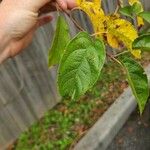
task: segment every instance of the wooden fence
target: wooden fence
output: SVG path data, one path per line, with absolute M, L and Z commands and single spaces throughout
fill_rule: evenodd
M 13 59 L 9 60 L 0 66 L 0 150 L 2 150 L 18 137 L 21 133 L 25 130 L 34 122 L 43 116 L 44 112 L 51 108 L 58 103 L 60 98 L 57 93 L 56 82 L 55 77 L 56 79 L 56 72 L 55 68 L 52 70 L 48 70 L 47 63 L 47 58 L 49 46 L 52 39 L 52 36 L 54 32 L 55 26 L 55 20 L 54 22 L 43 27 L 38 30 L 32 43 L 23 53 Z M 103 6 L 108 13 L 114 10 L 116 4 L 116 0 L 105 0 Z M 76 14 L 82 25 L 90 31 L 91 29 L 88 22 L 87 22 L 85 17 L 80 13 Z M 74 35 L 77 31 L 72 23 L 69 21 L 71 29 L 71 34 Z M 144 4 L 147 10 L 149 6 L 148 0 L 144 0 Z

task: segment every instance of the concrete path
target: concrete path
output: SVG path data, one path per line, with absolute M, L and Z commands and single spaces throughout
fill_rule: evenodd
M 120 131 L 111 144 L 107 149 L 108 150 L 150 150 L 150 103 L 149 103 L 143 115 L 140 117 L 137 110 L 134 112 L 132 114 L 124 126 Z

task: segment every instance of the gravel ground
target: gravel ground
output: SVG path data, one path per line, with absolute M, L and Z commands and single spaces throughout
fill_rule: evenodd
M 145 111 L 142 116 L 139 116 L 139 114 L 137 110 L 134 112 L 132 114 L 124 126 L 115 138 L 111 144 L 108 148 L 107 150 L 150 150 L 150 102 L 147 106 Z

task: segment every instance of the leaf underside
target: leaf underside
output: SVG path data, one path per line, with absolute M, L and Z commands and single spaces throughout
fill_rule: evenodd
M 66 46 L 70 39 L 69 29 L 68 25 L 63 16 L 59 16 L 57 22 L 56 29 L 52 45 L 49 51 L 48 66 L 50 67 L 54 65 L 58 64 L 62 56 Z
M 139 14 L 142 10 L 142 5 L 139 3 L 135 2 L 133 5 L 127 6 L 120 8 L 119 12 L 123 15 L 131 18 L 134 19 L 134 15 L 135 15 Z
M 132 59 L 128 57 L 123 57 L 123 56 L 119 58 L 119 59 L 124 67 L 124 68 L 126 71 L 128 82 L 131 87 L 133 93 L 136 98 L 139 108 L 140 112 L 141 115 L 143 111 L 147 102 L 149 95 L 149 91 L 148 80 L 143 68 L 142 67 L 142 66 Z
M 88 33 L 84 32 L 80 32 L 76 37 L 71 40 L 67 46 L 64 54 L 61 60 L 60 67 L 59 65 L 58 83 L 60 94 L 63 96 L 72 97 L 72 99 L 76 99 L 78 98 L 85 93 L 88 89 L 92 87 L 98 79 L 101 70 L 104 64 L 106 55 L 104 46 L 103 42 L 97 39 L 92 39 Z
M 137 38 L 132 44 L 134 49 L 138 49 L 137 48 L 142 50 L 143 51 L 149 51 L 150 53 L 150 34 L 146 35 L 143 35 Z

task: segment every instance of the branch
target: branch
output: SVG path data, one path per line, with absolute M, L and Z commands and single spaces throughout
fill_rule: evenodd
M 123 1 L 121 0 L 117 0 L 117 5 L 120 7 L 124 6 L 123 5 Z
M 85 31 L 78 23 L 71 15 L 71 14 L 66 11 L 67 10 L 62 10 L 59 6 L 57 2 L 56 3 L 56 7 L 58 12 L 59 10 L 64 12 L 72 21 L 77 28 L 81 31 Z M 78 8 L 79 7 L 75 8 L 72 10 L 78 9 Z
M 112 55 L 107 52 L 106 55 L 112 59 L 112 60 L 116 62 L 120 65 L 122 66 L 121 62 L 118 60 Z
M 95 35 L 105 34 L 109 32 L 97 32 L 90 35 L 93 36 L 97 36 Z
M 64 10 L 63 10 L 67 16 L 71 19 L 75 26 L 81 31 L 85 31 L 78 23 L 72 16 L 71 14 Z
M 123 54 L 129 53 L 129 51 L 125 51 L 121 52 L 117 54 L 114 56 L 115 58 Z

